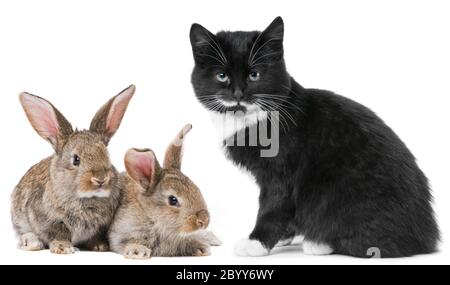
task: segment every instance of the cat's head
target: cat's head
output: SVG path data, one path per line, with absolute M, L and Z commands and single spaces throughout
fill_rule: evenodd
M 190 38 L 195 62 L 195 66 L 192 75 L 192 83 L 198 100 L 207 108 L 213 111 L 223 112 L 230 111 L 242 111 L 248 113 L 263 110 L 269 111 L 276 108 L 276 103 L 283 99 L 289 91 L 289 76 L 286 70 L 283 55 L 283 45 L 284 25 L 281 17 L 277 17 L 263 32 L 253 31 L 245 32 L 241 31 L 233 32 L 222 31 L 214 35 L 205 28 L 198 24 L 193 24 L 190 31 Z

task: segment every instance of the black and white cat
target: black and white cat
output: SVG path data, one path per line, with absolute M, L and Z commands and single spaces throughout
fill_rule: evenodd
M 286 244 L 295 236 L 304 235 L 303 251 L 308 254 L 342 254 L 366 258 L 375 248 L 382 257 L 397 257 L 434 252 L 440 236 L 431 205 L 432 198 L 426 177 L 418 167 L 413 156 L 405 145 L 389 127 L 369 109 L 351 100 L 328 91 L 303 88 L 287 73 L 283 55 L 284 24 L 279 16 L 262 32 L 220 32 L 214 35 L 199 24 L 192 24 L 190 35 L 195 63 L 192 75 L 192 82 L 197 98 L 212 114 L 221 127 L 225 128 L 223 140 L 243 132 L 248 137 L 252 129 L 270 119 L 269 111 L 277 111 L 279 115 L 278 151 L 276 156 L 262 157 L 260 152 L 262 145 L 247 146 L 225 145 L 228 157 L 238 165 L 245 167 L 254 175 L 260 188 L 260 207 L 255 227 L 248 239 L 243 240 L 236 245 L 237 254 L 245 256 L 259 256 L 268 254 L 277 243 Z M 232 116 L 228 114 L 238 111 L 240 115 Z

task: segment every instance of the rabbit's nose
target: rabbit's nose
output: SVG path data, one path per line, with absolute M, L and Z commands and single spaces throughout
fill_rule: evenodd
M 100 186 L 100 187 L 105 184 L 106 180 L 106 178 L 100 179 L 93 177 L 92 176 L 91 181 L 94 185 Z
M 208 226 L 209 222 L 209 214 L 207 210 L 202 210 L 198 212 L 197 211 L 196 217 L 197 215 L 197 226 L 200 228 L 205 228 Z

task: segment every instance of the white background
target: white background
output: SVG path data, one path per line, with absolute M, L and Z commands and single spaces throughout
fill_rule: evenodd
M 0 172 L 0 263 L 10 264 L 294 264 L 449 263 L 450 253 L 449 243 L 450 226 L 448 219 L 450 212 L 449 154 L 450 40 L 450 6 L 447 1 L 231 1 L 78 1 L 1 1 L 0 6 L 0 121 L 1 125 Z M 195 99 L 190 83 L 193 62 L 188 34 L 191 23 L 198 22 L 214 32 L 221 30 L 262 30 L 279 14 L 285 19 L 285 53 L 288 70 L 303 86 L 328 89 L 351 98 L 371 108 L 395 130 L 416 156 L 422 169 L 430 178 L 435 198 L 435 207 L 443 237 L 439 253 L 408 258 L 384 260 L 365 260 L 341 256 L 316 257 L 302 255 L 301 245 L 275 250 L 271 256 L 259 258 L 243 258 L 233 255 L 233 244 L 251 231 L 256 217 L 258 190 L 251 178 L 227 161 L 217 146 L 215 132 L 207 113 Z M 119 130 L 110 145 L 111 157 L 117 168 L 123 170 L 123 155 L 129 147 L 151 147 L 161 160 L 167 144 L 184 124 L 190 122 L 194 126 L 186 143 L 183 171 L 201 188 L 212 214 L 211 227 L 224 242 L 224 246 L 213 248 L 212 256 L 201 258 L 153 258 L 147 261 L 131 261 L 112 253 L 79 252 L 69 256 L 52 255 L 48 251 L 26 252 L 17 249 L 9 213 L 11 192 L 27 169 L 52 152 L 52 148 L 31 129 L 18 101 L 18 92 L 27 91 L 46 98 L 55 104 L 76 127 L 86 128 L 96 110 L 108 99 L 131 83 L 136 84 L 137 90 Z

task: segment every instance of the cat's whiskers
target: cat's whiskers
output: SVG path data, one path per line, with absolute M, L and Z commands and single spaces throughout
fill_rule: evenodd
M 289 86 L 281 84 L 281 86 L 285 88 L 298 97 L 302 97 L 299 94 L 293 91 L 291 86 Z M 299 107 L 297 105 L 297 109 L 298 107 L 300 112 L 301 111 L 304 115 L 306 113 Z
M 261 104 L 256 100 L 255 99 L 252 103 L 256 105 L 260 110 L 260 111 L 269 113 L 271 111 L 269 110 Z M 272 125 L 272 123 L 271 116 L 267 116 L 267 118 Z
M 218 96 L 215 94 L 211 94 L 209 95 L 204 95 L 200 97 L 201 102 L 207 107 L 212 110 L 218 110 L 221 104 L 218 100 Z
M 251 55 L 251 58 L 249 62 L 249 65 L 252 66 L 255 61 L 254 60 L 254 59 L 261 49 L 270 42 L 276 40 L 282 40 L 282 38 L 271 38 L 269 39 L 261 45 L 253 55 Z
M 285 88 L 298 97 L 300 97 L 300 95 L 292 90 L 292 87 L 282 84 L 280 85 Z
M 219 99 L 220 94 L 209 94 L 207 95 L 203 95 L 199 97 L 203 104 L 212 111 L 222 112 L 226 107 L 219 101 L 220 97 Z
M 269 53 L 259 56 L 257 59 L 253 60 L 253 64 L 250 66 L 255 66 L 255 62 L 256 63 L 263 58 L 266 57 L 277 54 L 282 53 L 282 51 L 279 51 L 275 52 Z
M 220 95 L 218 94 L 209 94 L 207 95 L 200 95 L 199 98 L 215 98 Z
M 209 107 L 210 110 L 215 111 L 220 111 L 222 106 L 219 102 L 216 102 L 216 103 L 210 106 Z
M 267 101 L 263 101 L 268 105 L 271 106 L 272 109 L 279 112 L 280 117 L 285 121 L 289 130 L 289 125 L 286 118 L 284 117 L 287 117 L 296 127 L 297 125 L 297 124 L 294 118 L 290 114 L 282 105 L 272 101 L 266 100 Z
M 208 100 L 204 100 L 203 103 L 209 106 L 216 105 L 214 104 L 219 104 L 220 102 L 214 99 L 210 99 Z
M 208 33 L 209 32 L 204 31 L 204 32 L 208 37 L 215 45 L 217 48 L 217 49 L 212 46 L 211 43 L 207 42 L 209 43 L 211 47 L 213 47 L 216 52 L 223 61 L 225 66 L 226 63 L 228 63 L 225 55 L 221 47 Z
M 303 110 L 301 108 L 290 101 L 287 99 L 292 97 L 287 95 L 271 94 L 265 94 L 261 93 L 259 94 L 253 94 L 253 96 L 265 98 L 267 98 L 280 101 L 289 105 L 289 106 L 286 107 L 290 107 L 294 108 L 304 114 L 305 114 Z
M 257 101 L 253 101 L 252 103 L 256 105 L 260 110 L 260 111 L 269 113 L 270 111 L 265 108 Z M 267 114 L 267 117 L 266 117 L 269 121 L 272 127 L 274 125 L 273 123 L 273 119 L 271 115 Z M 278 118 L 278 122 L 280 122 L 279 120 Z M 283 129 L 284 131 L 284 128 Z
M 283 131 L 289 130 L 289 125 L 288 125 L 286 120 L 283 116 L 278 110 L 273 108 L 273 106 L 266 101 L 260 99 L 256 99 L 255 102 L 257 101 L 258 103 L 259 104 L 265 107 L 265 111 L 269 112 L 276 111 L 278 112 L 279 116 L 279 120 L 278 120 L 281 125 L 283 129 Z M 286 125 L 286 128 L 285 127 Z
M 262 37 L 262 33 L 260 33 L 254 42 L 250 51 L 248 59 L 248 62 L 247 62 L 250 67 L 252 65 L 250 60 L 251 60 L 253 53 L 253 51 L 255 47 L 261 38 Z
M 266 65 L 269 63 L 265 62 L 262 62 L 258 63 L 254 63 L 251 65 L 249 65 L 249 68 L 253 68 L 259 65 Z
M 288 126 L 289 126 L 285 117 L 286 117 L 295 125 L 297 125 L 295 120 L 292 116 L 282 105 L 272 101 L 268 100 L 263 100 L 263 98 L 258 99 L 263 102 L 275 111 L 278 111 L 281 119 L 285 121 Z
M 200 56 L 204 56 L 212 58 L 219 62 L 221 65 L 219 66 L 225 66 L 225 63 L 220 59 L 215 56 L 209 54 L 202 53 L 198 54 Z
M 200 101 L 207 103 L 211 103 L 219 101 L 215 99 L 217 98 L 202 98 L 202 100 Z
M 209 42 L 204 42 L 207 44 L 197 44 L 197 46 L 202 46 L 209 45 L 213 50 L 216 55 L 220 58 L 221 66 L 225 65 L 226 61 L 227 62 L 226 58 L 223 57 L 222 53 L 221 53 Z M 203 55 L 205 55 L 204 53 Z
M 289 111 L 285 109 L 282 105 L 278 104 L 277 103 L 277 108 L 286 115 L 286 118 L 287 116 L 296 127 L 297 125 L 297 123 L 293 116 L 289 113 Z
M 268 113 L 270 112 L 277 111 L 279 115 L 278 118 L 278 122 L 284 132 L 288 131 L 290 129 L 288 121 L 289 119 L 294 125 L 298 126 L 297 125 L 296 121 L 286 108 L 282 104 L 275 102 L 278 101 L 282 103 L 291 104 L 298 109 L 298 107 L 294 105 L 290 102 L 285 99 L 289 96 L 274 94 L 253 94 L 255 99 L 251 102 L 247 102 L 250 104 L 254 104 L 263 111 Z M 227 108 L 219 101 L 220 94 L 209 94 L 207 95 L 202 95 L 200 98 L 204 105 L 212 111 L 221 112 Z M 272 124 L 274 119 L 273 117 L 268 115 L 269 122 Z M 271 99 L 271 101 L 266 99 Z
M 261 97 L 270 99 L 287 104 L 289 106 L 285 106 L 290 108 L 290 107 L 294 108 L 299 111 L 303 113 L 303 109 L 302 111 L 300 107 L 299 107 L 286 99 L 289 97 L 285 97 L 267 96 L 263 96 Z

